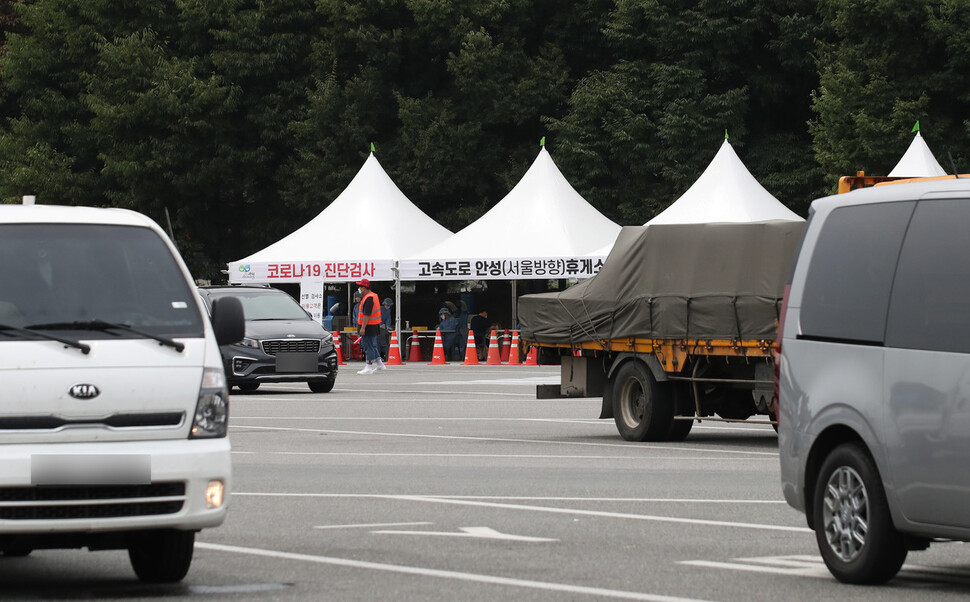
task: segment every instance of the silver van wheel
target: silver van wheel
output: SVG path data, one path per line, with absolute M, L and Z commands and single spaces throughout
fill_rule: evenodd
M 825 456 L 818 474 L 813 494 L 812 515 L 818 548 L 827 567 L 838 580 L 846 583 L 863 584 L 882 583 L 894 577 L 904 562 L 908 551 L 903 537 L 895 528 L 878 468 L 866 449 L 858 442 L 849 442 L 838 446 Z
M 833 473 L 828 481 L 824 495 L 824 505 L 822 510 L 823 524 L 826 539 L 833 552 L 844 562 L 851 562 L 857 557 L 865 544 L 868 531 L 869 515 L 869 503 L 868 494 L 859 474 L 850 467 L 842 466 Z

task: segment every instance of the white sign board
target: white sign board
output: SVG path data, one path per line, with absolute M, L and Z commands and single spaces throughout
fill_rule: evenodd
M 354 281 L 364 278 L 374 281 L 385 281 L 394 280 L 392 269 L 394 261 L 388 260 L 380 261 L 321 261 L 299 262 L 233 262 L 229 264 L 229 283 L 279 283 L 288 282 L 295 283 L 307 280 L 319 280 L 333 282 L 343 282 Z
M 464 279 L 486 280 L 491 279 L 516 280 L 523 279 L 544 279 L 589 278 L 596 274 L 602 266 L 606 257 L 564 257 L 556 258 L 476 259 L 448 260 L 405 260 L 400 262 L 401 280 Z
M 324 316 L 326 312 L 325 301 L 324 280 L 304 280 L 300 282 L 300 304 L 311 316 L 316 321 L 322 325 Z

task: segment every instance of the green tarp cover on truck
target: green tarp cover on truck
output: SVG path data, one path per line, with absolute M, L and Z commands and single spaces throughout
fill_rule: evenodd
M 534 343 L 567 344 L 632 337 L 658 339 L 774 339 L 784 289 L 805 222 L 779 221 L 747 223 L 657 224 L 623 227 L 606 262 L 596 276 L 562 292 L 520 296 L 517 304 L 523 339 Z

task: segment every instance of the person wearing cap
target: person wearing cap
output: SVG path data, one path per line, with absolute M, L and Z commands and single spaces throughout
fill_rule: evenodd
M 362 278 L 357 284 L 362 297 L 356 318 L 358 333 L 361 337 L 361 345 L 365 353 L 366 366 L 357 374 L 369 374 L 386 368 L 380 356 L 379 341 L 381 318 L 380 303 L 377 294 L 370 289 L 371 285 L 367 278 Z

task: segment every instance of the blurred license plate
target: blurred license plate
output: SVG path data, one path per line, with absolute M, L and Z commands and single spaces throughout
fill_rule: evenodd
M 317 353 L 289 352 L 281 352 L 276 355 L 276 371 L 281 372 L 296 373 L 317 372 Z
M 151 484 L 151 455 L 31 455 L 31 483 L 37 485 L 102 485 L 125 484 Z

